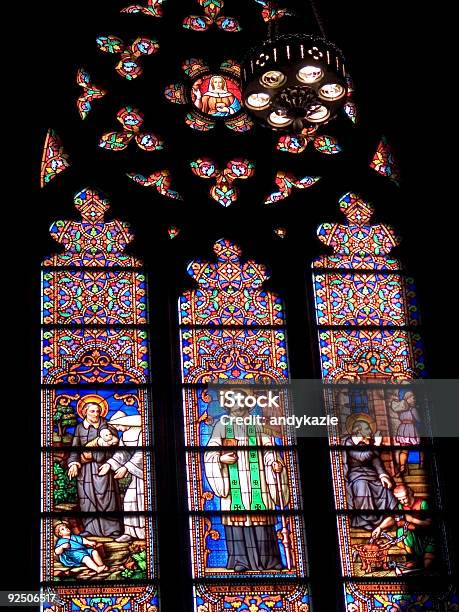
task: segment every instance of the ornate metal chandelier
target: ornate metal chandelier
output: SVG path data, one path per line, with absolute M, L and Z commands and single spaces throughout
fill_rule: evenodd
M 303 129 L 323 124 L 331 120 L 345 103 L 347 92 L 345 61 L 342 52 L 323 36 L 304 33 L 291 33 L 287 34 L 277 34 L 250 50 L 243 61 L 241 70 L 243 103 L 252 115 L 271 129 L 299 133 Z

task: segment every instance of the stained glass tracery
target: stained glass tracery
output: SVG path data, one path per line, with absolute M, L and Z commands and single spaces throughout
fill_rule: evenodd
M 54 129 L 49 129 L 46 135 L 43 149 L 40 176 L 40 187 L 44 187 L 51 181 L 55 179 L 58 175 L 70 167 L 69 156 L 64 149 L 62 141 Z
M 51 226 L 51 234 L 64 248 L 64 252 L 44 259 L 42 275 L 42 488 L 42 584 L 58 595 L 60 604 L 54 610 L 86 610 L 102 596 L 106 605 L 119 605 L 122 599 L 115 595 L 117 582 L 123 583 L 123 606 L 137 602 L 138 610 L 158 610 L 157 579 L 157 544 L 154 487 L 155 462 L 153 444 L 147 322 L 148 318 L 146 277 L 140 260 L 122 253 L 133 237 L 128 224 L 117 220 L 104 221 L 110 202 L 98 191 L 87 188 L 75 195 L 75 206 L 81 215 L 82 221 L 58 221 Z M 149 586 L 135 586 L 136 581 L 147 581 Z
M 279 190 L 279 191 L 271 193 L 265 200 L 265 204 L 271 204 L 276 203 L 289 197 L 295 188 L 298 189 L 305 189 L 311 187 L 320 180 L 320 177 L 316 177 L 306 176 L 299 179 L 295 177 L 292 173 L 283 171 L 277 171 L 275 178 L 275 183 Z
M 273 22 L 288 16 L 292 16 L 292 11 L 286 8 L 280 8 L 278 4 L 275 0 L 254 0 L 257 4 L 261 5 L 261 15 L 264 21 L 267 23 Z
M 332 155 L 339 153 L 342 149 L 338 142 L 334 137 L 325 135 L 316 136 L 317 128 L 306 128 L 299 134 L 281 136 L 278 141 L 276 147 L 278 151 L 296 154 L 302 153 L 307 147 L 310 142 L 317 151 L 323 154 Z
M 142 186 L 142 187 L 153 188 L 161 195 L 169 199 L 176 200 L 183 200 L 183 197 L 176 191 L 171 188 L 172 179 L 170 171 L 167 169 L 154 172 L 147 177 L 138 173 L 128 173 L 127 177 L 136 183 Z
M 125 106 L 118 111 L 116 118 L 123 128 L 121 132 L 114 131 L 103 134 L 99 142 L 99 146 L 104 149 L 117 152 L 126 149 L 130 142 L 134 141 L 139 148 L 147 152 L 158 151 L 164 149 L 164 141 L 159 137 L 151 132 L 143 131 L 144 114 L 136 108 L 129 106 Z
M 206 158 L 193 160 L 190 164 L 193 173 L 201 178 L 208 179 L 215 179 L 215 184 L 210 189 L 210 194 L 212 198 L 225 208 L 238 200 L 239 191 L 234 181 L 251 178 L 254 174 L 255 168 L 254 162 L 247 159 L 233 159 L 229 161 L 224 169 L 220 170 L 213 160 Z
M 77 108 L 81 118 L 85 120 L 92 109 L 92 102 L 105 96 L 107 92 L 93 83 L 89 74 L 85 69 L 80 68 L 77 73 L 77 84 L 83 89 L 77 100 Z
M 163 8 L 162 6 L 165 0 L 146 0 L 146 4 L 136 4 L 130 5 L 121 9 L 120 13 L 131 14 L 137 14 L 154 17 L 162 17 L 163 13 Z
M 265 383 L 267 379 L 273 384 L 287 381 L 289 377 L 283 306 L 281 298 L 261 287 L 269 275 L 265 266 L 254 261 L 242 261 L 240 247 L 230 240 L 222 239 L 215 243 L 216 263 L 195 259 L 186 269 L 198 287 L 182 293 L 179 302 L 179 312 L 188 495 L 190 515 L 190 533 L 196 612 L 215 612 L 227 609 L 279 609 L 299 612 L 309 609 L 310 601 L 307 580 L 308 575 L 295 442 L 281 432 L 267 428 L 224 424 L 225 409 L 220 405 L 215 393 L 205 385 L 210 382 Z
M 388 178 L 397 185 L 399 184 L 400 174 L 399 168 L 394 156 L 392 149 L 384 135 L 380 141 L 370 163 L 370 167 L 379 174 Z
M 99 36 L 96 42 L 100 51 L 110 54 L 119 55 L 119 60 L 115 67 L 116 72 L 122 77 L 128 80 L 132 80 L 138 78 L 143 72 L 141 61 L 142 56 L 147 56 L 157 53 L 159 48 L 159 44 L 157 40 L 144 37 L 138 37 L 131 43 L 126 43 L 121 39 L 112 35 L 106 36 Z
M 220 14 L 225 6 L 223 0 L 198 0 L 199 5 L 203 8 L 203 15 L 190 15 L 185 18 L 183 22 L 183 27 L 197 32 L 207 31 L 212 25 L 216 25 L 222 31 L 230 33 L 239 32 L 241 27 L 237 19 Z

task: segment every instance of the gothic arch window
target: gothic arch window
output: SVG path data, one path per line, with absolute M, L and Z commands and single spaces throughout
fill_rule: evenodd
M 267 35 L 313 18 L 306 2 L 292 18 L 290 3 L 264 2 L 143 0 L 133 5 L 119 0 L 98 0 L 90 15 L 79 10 L 65 40 L 85 32 L 85 43 L 55 57 L 53 104 L 40 161 L 41 213 L 33 219 L 58 218 L 75 193 L 73 210 L 51 226 L 51 235 L 61 250 L 42 261 L 42 484 L 40 555 L 42 589 L 58 598 L 42 606 L 54 612 L 176 610 L 180 612 L 312 612 L 396 612 L 454 610 L 459 603 L 450 588 L 451 565 L 445 540 L 447 517 L 437 486 L 436 460 L 427 443 L 418 441 L 412 396 L 397 387 L 418 377 L 425 369 L 415 291 L 398 260 L 398 239 L 385 220 L 398 217 L 408 231 L 412 220 L 400 197 L 401 174 L 390 137 L 382 137 L 376 119 L 358 111 L 353 84 L 347 75 L 345 104 L 337 120 L 285 134 L 261 127 L 243 103 L 240 65 L 241 51 Z M 342 439 L 332 430 L 322 440 L 300 439 L 275 426 L 242 425 L 240 430 L 222 420 L 231 410 L 220 406 L 219 385 L 253 398 L 257 384 L 268 386 L 321 377 L 325 383 L 341 382 L 338 405 L 333 386 L 326 387 L 325 408 L 341 417 Z M 360 455 L 352 445 L 366 426 L 372 465 L 358 466 Z M 347 189 L 361 189 L 362 196 L 348 191 L 339 201 L 347 221 L 334 224 L 336 199 Z M 314 232 L 320 222 L 318 238 L 334 252 L 319 256 Z M 416 513 L 420 534 L 406 526 L 408 510 Z M 376 201 L 381 223 L 372 222 L 373 210 L 367 199 Z M 284 416 L 291 409 L 283 402 L 274 416 Z M 364 60 L 358 43 L 353 41 L 356 61 Z M 312 285 L 305 284 L 313 260 Z M 251 414 L 266 416 L 259 406 Z
M 65 608 L 77 601 L 80 607 L 93 606 L 94 596 L 103 596 L 111 606 L 116 607 L 131 599 L 139 602 L 140 609 L 157 610 L 157 545 L 155 509 L 153 430 L 146 279 L 141 260 L 124 253 L 125 246 L 134 238 L 128 224 L 117 220 L 104 221 L 110 203 L 100 192 L 86 188 L 75 195 L 75 206 L 82 220 L 58 221 L 51 226 L 51 235 L 65 250 L 42 261 L 42 472 L 41 579 L 43 585 L 49 585 L 56 602 Z M 97 589 L 82 586 L 95 578 L 99 581 Z M 124 583 L 122 591 L 111 586 L 112 581 Z

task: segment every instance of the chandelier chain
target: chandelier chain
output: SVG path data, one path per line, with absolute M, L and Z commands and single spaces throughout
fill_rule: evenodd
M 309 0 L 310 6 L 319 29 L 321 34 L 324 38 L 326 38 L 326 34 L 324 24 L 316 5 L 315 1 L 313 0 Z

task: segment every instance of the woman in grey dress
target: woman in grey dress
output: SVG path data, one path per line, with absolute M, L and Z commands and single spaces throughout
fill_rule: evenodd
M 384 519 L 383 515 L 371 513 L 372 510 L 393 510 L 397 505 L 397 501 L 391 490 L 393 486 L 392 480 L 385 470 L 367 415 L 362 415 L 360 419 L 356 418 L 352 425 L 352 433 L 343 440 L 346 449 L 343 453 L 344 477 L 345 475 L 348 505 L 349 509 L 363 510 L 363 514 L 356 514 L 351 517 L 351 526 L 372 530 Z

